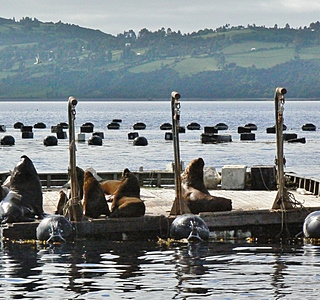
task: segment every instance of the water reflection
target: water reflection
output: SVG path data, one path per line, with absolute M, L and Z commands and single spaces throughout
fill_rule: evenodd
M 208 247 L 207 243 L 196 243 L 194 244 L 188 244 L 182 247 L 177 248 L 172 260 L 173 265 L 175 265 L 177 282 L 176 288 L 177 292 L 174 299 L 176 299 L 185 293 L 189 295 L 194 294 L 205 296 L 207 295 L 209 288 L 202 285 L 201 278 L 202 280 L 202 275 L 209 273 L 209 268 L 205 266 L 206 258 L 208 251 Z
M 38 266 L 37 265 L 37 254 L 36 249 L 34 245 L 22 245 L 12 244 L 2 251 L 1 256 L 1 285 L 6 285 L 9 287 L 8 291 L 14 294 L 17 290 L 21 293 L 29 292 L 34 290 L 38 285 L 37 280 L 32 278 L 36 278 L 42 273 L 34 267 Z
M 314 298 L 318 293 L 318 284 L 320 277 L 320 247 L 309 245 L 266 245 L 208 242 L 196 244 L 173 244 L 169 246 L 159 246 L 155 241 L 137 242 L 130 241 L 116 242 L 92 240 L 94 241 L 79 241 L 59 246 L 48 246 L 29 244 L 6 244 L 0 253 L 0 293 L 6 299 L 22 298 L 31 299 L 36 298 L 87 299 L 91 298 L 130 299 L 198 299 L 202 298 L 213 299 L 278 299 L 296 297 Z

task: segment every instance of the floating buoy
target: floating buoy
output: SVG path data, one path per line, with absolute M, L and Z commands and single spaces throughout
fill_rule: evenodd
M 16 122 L 14 125 L 14 129 L 22 129 L 20 128 L 24 125 L 23 124 L 22 122 Z
M 72 238 L 74 233 L 74 229 L 71 223 L 68 219 L 61 215 L 49 215 L 43 218 L 36 229 L 36 236 L 37 240 L 46 241 L 47 243 L 51 243 L 58 242 L 63 243 Z
M 58 145 L 58 139 L 54 136 L 48 136 L 44 138 L 43 143 L 46 146 L 54 146 Z
M 134 130 L 144 130 L 146 128 L 146 124 L 145 124 L 141 122 L 138 122 L 134 124 L 133 127 Z
M 112 122 L 108 124 L 107 127 L 109 129 L 119 129 L 120 128 L 120 124 L 119 124 L 116 122 Z
M 253 133 L 241 133 L 240 136 L 240 140 L 243 141 L 250 141 L 255 140 L 255 134 Z
M 197 216 L 192 214 L 183 214 L 185 215 L 178 216 L 172 223 L 170 227 L 170 237 L 176 240 L 186 239 L 189 241 L 203 241 L 208 240 L 209 236 L 209 229 L 207 225 L 204 220 Z
M 45 129 L 46 127 L 46 126 L 43 122 L 39 122 L 33 125 L 35 126 L 32 127 L 39 129 Z
M 171 130 L 172 129 L 172 125 L 169 123 L 164 123 L 160 126 L 160 130 Z
M 218 131 L 216 127 L 212 126 L 205 126 L 204 129 L 204 133 L 209 134 L 219 133 L 218 132 Z
M 128 134 L 128 138 L 129 140 L 133 140 L 140 135 L 139 134 L 138 132 L 137 132 L 129 132 Z
M 193 122 L 192 122 L 188 124 L 187 127 L 188 130 L 200 130 L 201 127 L 199 123 Z
M 96 135 L 102 137 L 100 138 L 104 139 L 104 133 L 102 132 L 94 132 L 93 131 L 92 136 Z
M 173 136 L 172 132 L 166 132 L 165 135 L 165 140 L 173 140 Z
M 22 138 L 25 139 L 33 138 L 33 132 L 25 131 L 27 132 L 22 132 Z
M 250 133 L 251 132 L 251 128 L 243 126 L 239 126 L 238 128 L 238 132 L 239 134 L 244 133 Z
M 65 122 L 61 122 L 57 124 L 57 127 L 61 127 L 63 129 L 68 129 L 69 127 L 67 123 Z
M 288 143 L 304 143 L 302 144 L 306 143 L 306 141 L 305 137 L 301 137 L 303 138 L 295 138 L 287 140 Z
M 147 146 L 148 144 L 148 142 L 146 138 L 144 137 L 136 137 L 133 142 L 133 145 L 136 146 Z
M 217 123 L 215 126 L 216 129 L 219 130 L 228 130 L 228 125 L 224 123 Z
M 2 137 L 1 140 L 1 145 L 10 146 L 14 145 L 15 144 L 15 140 L 13 136 L 9 135 L 6 135 Z
M 227 134 L 220 134 L 222 135 L 214 134 L 207 134 L 203 133 L 202 135 L 201 133 L 201 142 L 205 144 L 215 143 L 232 142 L 232 136 Z
M 276 126 L 275 125 L 271 127 L 269 127 L 266 129 L 266 133 L 276 133 Z M 283 130 L 284 132 L 287 128 L 287 127 L 284 123 L 283 125 Z
M 94 124 L 90 122 L 87 122 L 83 124 L 82 125 L 80 128 L 80 132 L 88 133 L 92 133 L 94 128 Z
M 216 134 L 204 133 L 202 133 L 200 137 L 202 143 L 206 144 L 207 142 L 207 144 L 214 143 L 218 143 L 218 139 Z
M 33 126 L 23 126 L 20 128 L 21 132 L 32 132 L 33 130 Z
M 62 130 L 58 130 L 56 133 L 57 138 L 60 139 L 66 139 L 67 137 L 67 133 L 65 132 L 61 129 Z
M 303 125 L 302 128 L 303 131 L 316 131 L 316 127 L 315 125 L 310 123 L 307 123 Z
M 103 142 L 102 138 L 100 136 L 96 135 L 93 136 L 88 139 L 88 145 L 93 145 L 102 146 Z
M 297 139 L 297 134 L 295 133 L 283 133 L 283 140 L 286 141 L 294 139 Z
M 247 125 L 246 123 L 244 127 L 249 128 L 254 131 L 257 130 L 257 125 L 253 123 L 247 123 Z
M 308 238 L 320 238 L 320 211 L 315 211 L 306 216 L 303 225 L 303 232 L 305 237 Z

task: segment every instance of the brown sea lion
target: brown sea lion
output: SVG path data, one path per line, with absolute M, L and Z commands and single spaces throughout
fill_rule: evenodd
M 67 201 L 68 203 L 68 198 L 66 194 L 62 189 L 59 193 L 59 199 L 56 211 L 55 210 L 55 214 L 61 215 L 65 215 L 66 211 L 65 212 Z
M 120 180 L 104 180 L 106 181 L 100 182 L 100 184 L 105 194 L 110 195 L 114 194 L 116 190 L 117 190 L 120 185 L 122 181 Z
M 90 171 L 85 171 L 84 175 L 83 196 L 83 211 L 85 216 L 92 218 L 97 218 L 101 215 L 109 216 L 110 212 L 107 201 L 106 202 L 105 195 L 100 185 L 100 184 Z
M 144 202 L 140 198 L 140 185 L 138 180 L 136 176 L 131 172 L 127 169 L 124 169 L 122 177 L 121 183 L 118 188 L 115 192 L 113 198 L 110 217 L 139 217 L 145 215 L 145 206 Z
M 212 196 L 207 189 L 204 184 L 203 174 L 204 162 L 202 158 L 197 158 L 190 162 L 181 176 L 182 195 L 189 207 L 191 212 L 195 214 L 202 212 L 228 211 L 232 210 L 232 204 L 231 200 L 223 197 Z
M 76 167 L 76 177 L 77 183 L 76 183 L 78 194 L 80 201 L 83 197 L 83 191 L 84 177 L 84 173 L 85 173 L 83 169 L 77 166 Z M 69 178 L 68 187 L 70 187 L 70 179 L 71 175 L 70 172 L 70 168 L 68 168 L 68 176 Z M 70 194 L 69 197 L 70 199 Z

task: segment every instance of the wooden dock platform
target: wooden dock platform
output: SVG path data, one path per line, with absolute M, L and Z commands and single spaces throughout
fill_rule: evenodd
M 294 237 L 302 233 L 302 225 L 305 218 L 310 212 L 320 209 L 320 200 L 317 194 L 303 195 L 294 191 L 290 191 L 292 198 L 297 204 L 297 208 L 285 212 L 277 210 L 271 210 L 277 191 L 230 190 L 222 190 L 218 189 L 209 191 L 213 196 L 222 196 L 231 199 L 233 204 L 233 210 L 229 212 L 201 213 L 200 217 L 206 222 L 210 229 L 212 237 L 220 237 L 237 238 L 242 237 L 245 232 L 249 232 L 252 237 L 261 238 Z M 87 219 L 75 224 L 77 238 L 104 238 L 112 240 L 135 239 L 155 239 L 159 237 L 168 238 L 170 225 L 175 216 L 169 216 L 175 196 L 175 191 L 173 187 L 168 188 L 141 188 L 141 199 L 146 203 L 146 216 L 139 218 L 127 218 L 115 219 L 109 218 Z M 35 231 L 39 221 L 28 223 L 4 224 L 1 228 L 1 235 L 3 240 L 35 240 Z M 59 192 L 62 188 L 43 188 L 44 204 L 44 212 L 49 213 L 54 213 L 59 197 Z

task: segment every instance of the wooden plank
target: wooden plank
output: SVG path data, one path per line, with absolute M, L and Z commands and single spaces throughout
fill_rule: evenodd
M 285 221 L 287 224 L 294 223 L 303 223 L 306 216 L 311 212 L 315 210 L 319 210 L 320 207 L 315 207 L 311 208 L 308 208 L 288 210 L 284 212 L 276 210 L 262 210 L 240 211 L 223 212 L 209 213 L 200 213 L 199 215 L 207 224 L 211 229 L 218 228 L 225 228 L 245 227 L 265 225 L 277 225 L 281 224 Z

